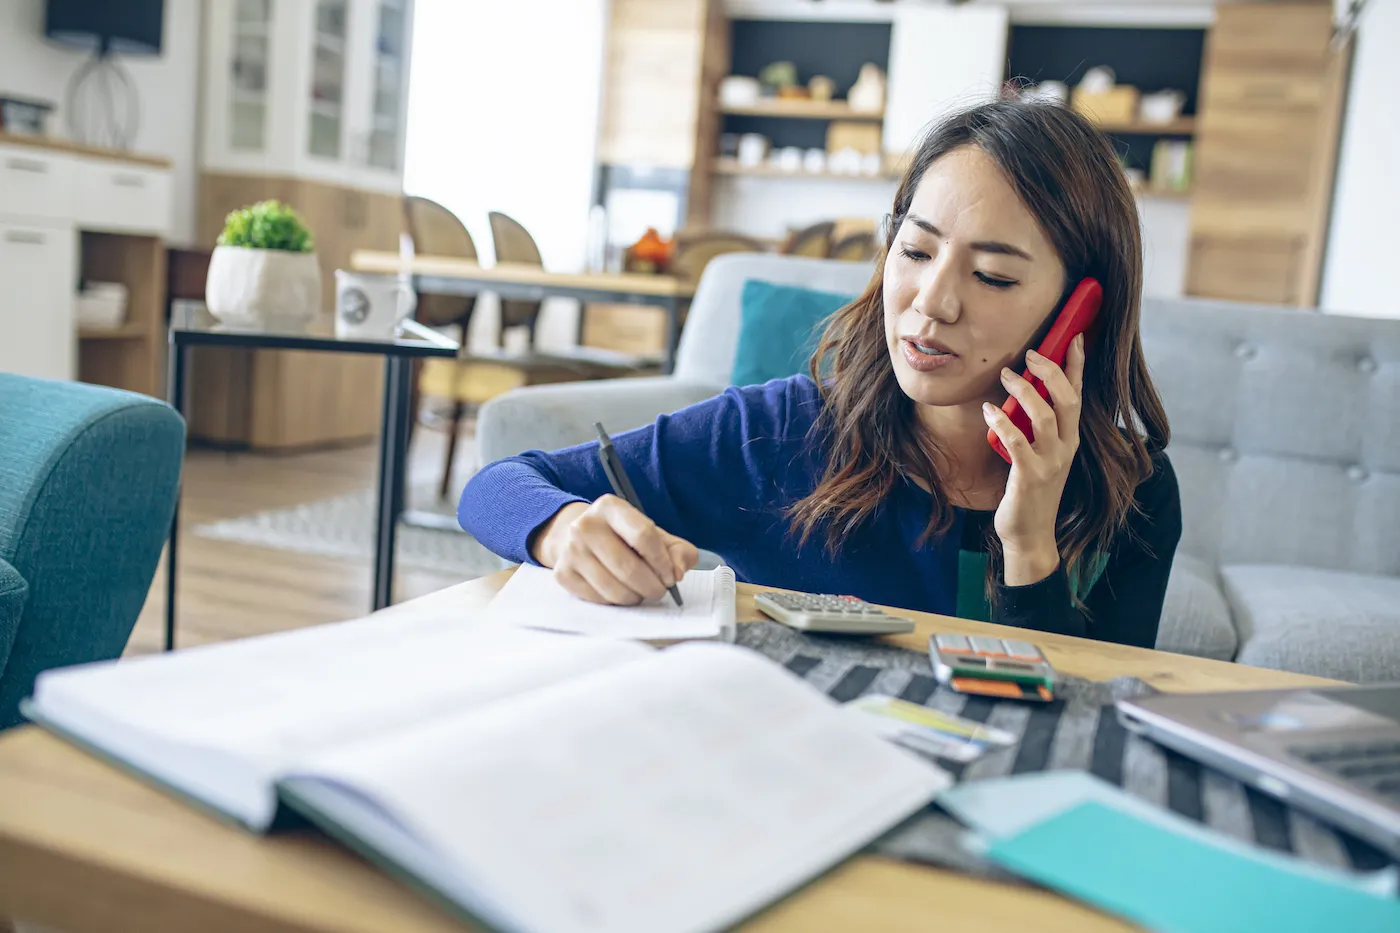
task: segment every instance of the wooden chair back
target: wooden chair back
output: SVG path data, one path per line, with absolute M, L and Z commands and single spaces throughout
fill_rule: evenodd
M 677 238 L 676 252 L 670 266 L 671 274 L 693 281 L 698 281 L 706 265 L 717 256 L 737 252 L 767 252 L 764 244 L 754 238 L 727 232 L 705 232 L 693 234 L 680 234 Z
M 869 262 L 874 260 L 877 250 L 875 234 L 871 232 L 859 232 L 848 235 L 831 247 L 830 258 L 844 261 L 861 262 Z
M 444 256 L 477 261 L 478 254 L 473 240 L 462 221 L 448 208 L 430 199 L 417 196 L 404 196 L 405 228 L 413 242 L 415 253 L 421 255 Z M 414 318 L 427 326 L 440 327 L 456 324 L 462 327 L 464 341 L 466 328 L 475 307 L 476 297 L 420 293 Z
M 536 242 L 523 225 L 504 213 L 490 212 L 489 217 L 497 263 L 517 263 L 543 267 L 543 261 Z M 542 302 L 512 299 L 502 299 L 500 303 L 502 340 L 506 328 L 523 327 L 528 329 L 530 346 L 534 345 L 535 334 Z
M 826 221 L 792 232 L 779 252 L 783 254 L 816 258 L 827 258 L 831 250 L 835 222 Z

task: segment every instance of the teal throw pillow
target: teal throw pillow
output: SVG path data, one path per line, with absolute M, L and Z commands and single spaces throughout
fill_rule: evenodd
M 758 280 L 747 280 L 742 289 L 740 332 L 731 383 L 740 386 L 757 384 L 807 371 L 810 358 L 815 351 L 826 319 L 853 300 L 852 296 L 776 284 Z

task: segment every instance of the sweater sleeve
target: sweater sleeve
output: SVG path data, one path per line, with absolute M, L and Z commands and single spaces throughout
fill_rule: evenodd
M 796 453 L 790 440 L 805 437 L 808 421 L 799 410 L 798 423 L 792 422 L 792 411 L 807 408 L 796 378 L 741 388 L 731 387 L 721 395 L 657 419 L 653 424 L 614 437 L 614 446 L 648 516 L 662 528 L 704 549 L 724 552 L 728 543 L 744 536 L 753 521 L 773 514 L 774 504 L 781 501 L 787 462 Z M 458 505 L 460 525 L 494 553 L 517 562 L 534 562 L 527 547 L 533 534 L 567 503 L 594 500 L 612 491 L 599 460 L 597 443 L 591 442 L 551 453 L 532 451 L 487 465 L 468 482 Z
M 1068 577 L 1063 565 L 1042 581 L 1024 586 L 998 585 L 992 621 L 999 624 L 1148 648 L 1154 648 L 1170 571 L 1182 528 L 1180 496 L 1175 474 L 1164 452 L 1154 456 L 1155 473 L 1136 490 L 1137 508 L 1131 513 L 1124 529 L 1119 532 L 1102 574 L 1084 598 L 1086 613 L 1072 606 Z

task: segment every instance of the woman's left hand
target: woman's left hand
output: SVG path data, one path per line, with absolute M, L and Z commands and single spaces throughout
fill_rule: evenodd
M 987 403 L 983 407 L 984 417 L 1011 455 L 1012 463 L 1005 493 L 996 512 L 994 526 L 1004 548 L 1004 582 L 1010 586 L 1028 585 L 1046 578 L 1057 568 L 1060 559 L 1055 531 L 1060 502 L 1078 446 L 1085 357 L 1082 334 L 1070 344 L 1064 370 L 1033 350 L 1026 353 L 1027 369 L 1048 388 L 1051 400 L 1048 404 L 1026 379 L 1007 368 L 1002 372 L 1002 383 L 1029 416 L 1034 436 L 1033 444 L 1000 408 Z

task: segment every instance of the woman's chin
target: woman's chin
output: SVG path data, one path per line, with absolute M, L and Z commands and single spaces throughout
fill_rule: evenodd
M 895 357 L 892 361 L 897 380 L 904 394 L 917 403 L 934 406 L 944 406 L 960 404 L 976 396 L 968 390 L 965 379 L 961 378 L 954 372 L 949 371 L 953 367 L 944 367 L 927 372 L 921 372 L 911 367 L 901 358 Z

